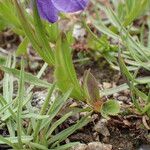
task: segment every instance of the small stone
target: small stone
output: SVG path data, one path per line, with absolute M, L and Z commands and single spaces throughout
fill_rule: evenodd
M 109 143 L 110 139 L 110 137 L 104 137 L 101 142 L 108 143 Z
M 96 131 L 95 133 L 94 131 L 93 136 L 94 141 L 98 141 L 99 143 L 100 140 L 99 135 Z
M 68 137 L 65 141 L 66 143 L 70 143 L 70 141 Z
M 74 102 L 69 106 L 71 107 L 75 107 L 79 105 L 75 102 Z
M 107 82 L 103 82 L 103 88 L 106 89 L 113 87 L 112 86 L 112 84 Z
M 43 91 L 39 92 L 35 92 L 33 95 L 32 106 L 36 107 L 37 108 L 41 108 L 45 100 L 46 96 L 46 91 Z
M 101 120 L 97 122 L 98 123 L 94 126 L 94 130 L 99 133 L 106 137 L 106 136 L 110 136 L 109 130 L 108 129 L 106 125 L 107 124 L 107 120 L 105 119 L 101 119 Z
M 29 62 L 30 69 L 33 71 L 37 70 L 39 66 L 39 62 L 35 62 L 31 61 L 33 62 Z
M 130 90 L 128 89 L 124 90 L 123 92 L 127 97 L 130 93 Z
M 82 27 L 80 24 L 75 24 L 77 25 L 74 25 L 73 33 L 73 37 L 74 37 L 78 40 L 84 38 L 84 37 L 86 34 L 86 30 L 83 28 Z
M 106 144 L 104 144 L 100 142 L 92 142 L 88 144 L 88 146 L 87 150 L 112 150 L 112 145 Z
M 87 112 L 82 112 L 81 111 L 80 116 L 85 116 L 89 113 Z
M 28 14 L 32 14 L 32 13 L 31 9 L 27 8 L 26 7 L 26 11 Z
M 124 96 L 120 96 L 119 95 L 118 100 L 126 102 L 124 101 L 128 101 L 128 97 Z
M 123 120 L 123 123 L 128 126 L 131 126 L 131 123 L 127 120 Z
M 98 117 L 98 114 L 94 114 L 92 115 L 92 119 L 94 122 L 97 118 L 98 120 L 99 115 Z
M 119 96 L 119 94 L 118 93 L 114 93 L 113 96 L 115 98 Z
M 141 145 L 140 148 L 136 149 L 139 150 L 150 150 L 150 145 Z
M 117 87 L 116 82 L 113 82 L 112 85 L 113 88 Z
M 85 144 L 79 144 L 75 146 L 70 149 L 71 150 L 87 150 L 87 145 Z

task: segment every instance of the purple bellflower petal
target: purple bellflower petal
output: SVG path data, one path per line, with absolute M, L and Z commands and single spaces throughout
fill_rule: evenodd
M 79 11 L 84 10 L 84 9 L 87 5 L 89 1 L 90 0 L 51 0 L 53 4 L 59 11 L 64 12 L 70 12 L 70 13 Z
M 90 0 L 37 0 L 37 5 L 38 11 L 40 15 L 42 18 L 47 20 L 52 23 L 56 22 L 58 19 L 58 14 L 61 12 L 66 12 L 71 13 L 79 11 L 84 10 L 84 9 L 87 5 L 89 1 Z
M 52 23 L 56 22 L 58 19 L 58 15 L 59 11 L 55 8 L 51 0 L 37 0 L 37 5 L 38 11 L 40 15 L 43 19 L 47 20 Z

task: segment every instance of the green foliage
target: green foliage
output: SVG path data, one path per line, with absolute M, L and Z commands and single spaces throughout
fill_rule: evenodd
M 150 69 L 150 62 L 149 39 L 149 30 L 147 43 L 145 40 L 145 34 L 144 27 L 146 22 L 149 26 L 149 17 L 141 26 L 137 28 L 133 25 L 133 21 L 137 19 L 142 15 L 148 16 L 146 14 L 149 10 L 150 6 L 150 2 L 147 0 L 135 0 L 131 1 L 129 0 L 119 1 L 112 0 L 112 7 L 103 5 L 95 0 L 91 0 L 95 7 L 94 11 L 97 14 L 95 18 L 87 13 L 87 16 L 91 21 L 94 26 L 101 33 L 99 37 L 91 31 L 89 27 L 84 23 L 85 26 L 89 34 L 89 44 L 92 49 L 99 52 L 110 64 L 114 68 L 118 70 L 120 69 L 123 75 L 126 77 L 127 83 L 111 89 L 101 91 L 101 95 L 108 95 L 114 92 L 114 93 L 125 89 L 128 87 L 130 88 L 132 95 L 132 99 L 135 106 L 141 114 L 148 113 L 149 111 L 149 104 L 148 100 L 149 94 L 145 93 L 137 88 L 139 84 L 148 84 L 145 86 L 149 87 L 150 80 L 149 76 L 145 77 L 140 77 L 136 78 L 130 71 L 138 72 L 139 69 L 143 68 L 149 71 Z M 99 16 L 99 9 L 106 14 L 107 20 L 104 19 Z M 114 45 L 109 44 L 109 41 L 114 42 L 115 49 L 110 49 Z M 119 64 L 118 61 L 118 53 L 121 49 L 121 53 L 119 56 Z M 144 100 L 141 103 L 140 99 Z M 104 38 L 102 38 L 105 37 L 105 41 Z M 138 10 L 137 8 L 138 5 Z
M 37 39 L 38 37 L 38 42 L 43 48 L 44 53 L 45 51 L 45 55 L 43 55 L 43 59 L 47 57 L 47 61 L 49 61 L 49 64 L 54 64 L 54 55 L 52 50 L 49 44 L 49 42 L 47 38 L 45 29 L 38 13 L 37 7 L 36 4 L 36 0 L 34 0 L 33 12 L 34 16 L 33 15 L 34 20 L 35 30 L 37 34 L 36 35 Z
M 145 93 L 137 88 L 138 85 L 147 83 L 148 88 L 150 85 L 150 77 L 138 78 L 129 71 L 132 70 L 137 70 L 142 67 L 150 71 L 149 59 L 150 61 L 149 43 L 145 46 L 142 37 L 143 31 L 131 28 L 133 21 L 146 12 L 149 4 L 147 0 L 135 0 L 131 1 L 127 0 L 116 4 L 115 0 L 113 3 L 115 9 L 113 10 L 100 4 L 96 4 L 96 8 L 103 10 L 108 18 L 108 22 L 103 21 L 101 18 L 95 19 L 90 17 L 93 24 L 103 35 L 99 37 L 91 31 L 91 30 L 83 20 L 83 24 L 86 28 L 89 34 L 88 37 L 88 47 L 94 49 L 101 53 L 111 65 L 114 68 L 120 70 L 127 80 L 127 83 L 111 89 L 105 90 L 100 90 L 96 80 L 89 70 L 85 71 L 82 85 L 78 80 L 73 63 L 71 45 L 74 41 L 71 32 L 65 33 L 61 33 L 59 30 L 58 24 L 50 24 L 40 19 L 35 2 L 34 0 L 33 16 L 26 12 L 24 2 L 18 3 L 18 1 L 13 1 L 7 0 L 5 1 L 0 1 L 0 17 L 2 20 L 2 24 L 0 25 L 0 29 L 4 29 L 6 27 L 10 27 L 19 35 L 23 36 L 23 40 L 19 46 L 16 53 L 18 57 L 25 54 L 29 43 L 31 43 L 33 47 L 42 58 L 49 65 L 53 65 L 55 70 L 54 74 L 55 78 L 56 84 L 50 84 L 45 81 L 39 79 L 47 66 L 47 64 L 44 65 L 37 77 L 25 72 L 23 62 L 22 63 L 21 71 L 16 69 L 15 68 L 15 61 L 12 66 L 11 59 L 9 56 L 6 65 L 0 65 L 0 69 L 6 73 L 3 82 L 3 95 L 0 96 L 0 112 L 1 120 L 5 122 L 9 133 L 9 137 L 4 137 L 0 136 L 0 143 L 9 145 L 14 149 L 57 149 L 66 149 L 77 143 L 70 143 L 63 145 L 60 144 L 71 134 L 88 123 L 90 119 L 88 115 L 82 118 L 75 124 L 64 130 L 58 133 L 54 131 L 68 118 L 77 112 L 84 111 L 79 109 L 69 111 L 56 121 L 54 119 L 56 115 L 60 112 L 63 106 L 69 97 L 71 97 L 77 100 L 86 102 L 92 111 L 100 112 L 103 117 L 107 118 L 118 114 L 120 110 L 120 106 L 118 102 L 114 100 L 103 101 L 103 96 L 109 95 L 120 91 L 129 88 L 131 91 L 133 103 L 137 109 L 141 114 L 146 114 L 150 115 L 150 93 Z M 40 111 L 34 110 L 31 104 L 32 90 L 34 86 L 38 86 L 43 87 L 48 90 L 46 99 L 45 100 Z M 14 84 L 14 76 L 20 80 L 18 81 L 19 88 L 17 96 L 13 96 L 14 92 L 13 88 Z M 53 103 L 51 98 L 57 87 L 63 93 L 54 99 Z M 135 39 L 132 35 L 136 36 L 135 31 L 141 34 L 141 41 Z M 28 124 L 26 128 L 24 128 L 22 122 L 28 120 Z M 24 87 L 26 82 L 33 85 L 26 88 Z M 118 60 L 118 50 L 123 51 L 119 56 L 119 63 Z M 137 11 L 137 4 L 140 5 Z M 55 47 L 51 47 L 52 43 Z M 110 42 L 111 39 L 114 42 Z M 141 104 L 141 99 L 143 100 Z
M 24 72 L 25 80 L 25 82 L 35 85 L 43 87 L 47 87 L 46 88 L 50 86 L 52 85 L 50 84 L 49 83 L 44 81 L 45 80 L 41 80 L 37 77 L 32 75 L 32 74 Z M 7 67 L 3 65 L 0 65 L 0 69 L 7 73 L 12 75 L 18 78 L 20 78 L 20 71 L 18 69 L 12 68 Z M 47 64 L 46 64 L 43 66 L 47 66 Z
M 56 97 L 52 101 L 52 95 L 56 89 L 55 84 L 46 88 L 48 91 L 44 103 L 41 107 L 40 111 L 36 108 L 31 105 L 32 101 L 31 101 L 33 93 L 32 90 L 34 86 L 33 85 L 29 86 L 25 85 L 26 74 L 28 74 L 24 72 L 24 65 L 22 59 L 21 67 L 21 71 L 19 71 L 20 74 L 18 84 L 19 86 L 18 93 L 15 97 L 13 88 L 16 81 L 13 76 L 6 73 L 4 76 L 3 95 L 0 96 L 0 115 L 1 119 L 6 125 L 6 131 L 8 128 L 8 133 L 7 137 L 0 136 L 0 144 L 4 144 L 8 145 L 14 149 L 45 149 L 57 149 L 64 150 L 77 144 L 79 142 L 69 143 L 64 145 L 60 144 L 62 142 L 70 135 L 75 131 L 87 124 L 91 120 L 88 114 L 82 118 L 75 124 L 66 129 L 59 132 L 59 133 L 55 132 L 58 126 L 62 124 L 66 119 L 78 112 L 84 111 L 83 110 L 77 109 L 71 111 L 67 111 L 61 118 L 56 121 L 54 119 L 58 113 L 60 113 L 63 106 L 68 99 L 72 91 L 72 88 L 68 89 L 65 93 Z M 9 71 L 9 74 L 15 66 L 15 62 L 11 63 L 11 57 L 9 57 L 6 63 L 6 67 Z M 37 78 L 41 78 L 40 77 L 46 68 L 44 64 L 37 76 Z M 26 126 L 23 126 L 23 122 L 26 122 Z M 34 81 L 31 82 L 37 82 L 36 80 Z M 33 84 L 36 85 L 38 84 Z
M 11 0 L 0 0 L 0 18 L 3 19 L 4 23 L 9 27 L 13 27 L 17 29 L 17 30 L 20 29 L 20 24 L 18 19 L 15 13 L 16 13 L 16 10 Z
M 115 6 L 118 18 L 122 21 L 124 26 L 126 26 L 132 24 L 133 21 L 145 13 L 149 10 L 150 2 L 147 0 L 126 0 L 122 1 L 119 1 L 118 5 L 114 0 L 113 2 L 114 6 Z M 137 8 L 138 5 L 138 10 Z
M 138 33 L 141 32 L 140 29 L 135 28 L 132 24 L 135 19 L 146 12 L 147 9 L 149 9 L 150 2 L 147 0 L 141 0 L 143 1 L 138 0 L 128 1 L 120 2 L 119 4 L 114 1 L 113 2 L 115 9 L 116 10 L 112 10 L 112 8 L 101 5 L 103 4 L 98 3 L 97 4 L 95 0 L 92 0 L 93 4 L 96 5 L 97 9 L 95 10 L 98 14 L 98 9 L 101 9 L 106 15 L 108 19 L 107 22 L 103 21 L 98 15 L 96 19 L 95 19 L 88 15 L 87 16 L 92 22 L 96 29 L 107 36 L 108 39 L 114 40 L 115 43 L 119 45 L 118 47 L 123 50 L 122 51 L 122 56 L 125 60 L 128 65 L 127 66 L 129 70 L 135 70 L 140 67 L 142 67 L 148 70 L 150 70 L 149 62 L 150 58 L 150 54 L 148 48 L 148 44 L 146 47 L 144 43 L 142 38 L 140 42 L 140 40 L 138 37 Z M 118 69 L 117 55 L 117 51 L 112 50 L 107 53 L 103 53 L 99 51 L 106 59 L 111 65 L 113 68 Z M 98 39 L 100 39 L 100 38 L 95 35 L 94 36 Z M 139 6 L 139 9 L 137 9 L 137 6 Z M 100 42 L 96 41 L 101 44 L 101 40 Z
M 101 105 L 102 107 L 103 101 L 101 100 L 102 98 L 100 97 L 100 93 L 98 83 L 95 78 L 90 72 L 90 70 L 88 70 L 84 72 L 83 81 L 83 87 L 85 95 L 85 96 L 87 103 L 93 107 L 93 109 L 99 112 L 101 109 Z
M 59 28 L 58 23 L 50 24 L 40 18 L 36 4 L 36 0 L 33 0 L 33 15 L 32 15 L 26 11 L 26 4 L 30 2 L 25 0 L 20 1 L 14 0 L 0 0 L 0 31 L 6 28 L 10 28 L 16 33 L 21 36 L 23 40 L 17 48 L 16 55 L 18 56 L 25 55 L 30 42 L 35 50 L 45 62 L 37 76 L 31 74 L 24 71 L 24 64 L 22 59 L 21 64 L 21 70 L 16 69 L 16 61 L 14 56 L 13 61 L 11 56 L 6 57 L 0 56 L 0 69 L 5 72 L 3 82 L 3 95 L 0 95 L 0 118 L 4 123 L 8 132 L 7 137 L 0 136 L 0 144 L 5 144 L 14 149 L 35 149 L 44 150 L 51 149 L 60 150 L 67 149 L 78 143 L 76 142 L 62 145 L 67 137 L 80 128 L 87 124 L 91 120 L 89 116 L 93 111 L 101 113 L 103 117 L 107 118 L 118 114 L 120 110 L 120 106 L 118 102 L 114 100 L 110 100 L 104 101 L 104 97 L 129 88 L 131 92 L 132 101 L 138 111 L 141 115 L 146 114 L 150 117 L 150 91 L 146 92 L 139 89 L 137 85 L 144 84 L 150 89 L 150 77 L 137 77 L 138 69 L 143 68 L 149 71 L 150 69 L 150 20 L 147 20 L 148 38 L 146 44 L 144 41 L 144 23 L 140 29 L 138 29 L 133 26 L 133 22 L 142 15 L 148 13 L 150 2 L 147 0 L 127 0 L 116 2 L 116 0 L 112 0 L 113 9 L 103 5 L 94 0 L 92 0 L 95 7 L 96 20 L 92 15 L 87 15 L 87 19 L 91 20 L 94 27 L 101 33 L 100 36 L 92 32 L 84 20 L 82 23 L 89 33 L 87 39 L 88 47 L 100 53 L 111 65 L 115 69 L 120 70 L 126 79 L 127 83 L 114 88 L 100 90 L 98 83 L 93 75 L 87 69 L 84 73 L 82 83 L 79 82 L 74 66 L 72 58 L 72 52 L 71 45 L 75 42 L 72 35 L 72 32 L 63 33 Z M 35 86 L 45 88 L 47 91 L 47 96 L 40 110 L 32 106 L 32 101 L 31 101 L 33 94 L 32 90 Z M 75 124 L 62 131 L 58 132 L 58 127 L 66 121 L 71 116 L 78 112 L 83 112 L 88 111 L 87 115 L 83 117 Z M 67 108 L 65 112 L 62 111 L 64 105 L 71 96 L 73 99 L 87 103 L 89 107 L 86 109 Z M 56 83 L 51 84 L 41 79 L 40 78 L 48 65 L 52 65 L 55 71 L 54 75 Z M 98 14 L 99 9 L 105 13 L 108 19 L 107 21 L 100 18 Z M 52 100 L 53 95 L 58 89 L 62 92 Z M 14 89 L 15 82 L 18 86 L 17 95 Z M 59 114 L 61 115 L 60 119 L 55 120 L 55 117 Z
M 106 117 L 104 118 L 109 118 L 109 116 L 113 116 L 117 115 L 120 111 L 120 106 L 118 102 L 114 100 L 109 100 L 107 101 L 103 104 L 101 112 L 102 116 Z
M 4 30 L 7 25 L 5 21 L 0 17 L 0 31 Z
M 19 5 L 17 1 L 14 1 L 14 3 L 16 7 L 17 12 L 19 20 L 25 33 L 32 44 L 34 48 L 43 59 L 49 64 L 54 64 L 54 59 L 52 50 L 49 45 L 45 33 L 42 22 L 41 21 L 39 16 L 35 4 L 34 7 L 34 23 L 30 22 L 32 21 L 29 22 L 29 18 L 26 17 L 28 17 L 26 13 L 25 12 L 24 8 L 20 5 Z M 36 27 L 35 28 L 34 30 L 32 26 Z
M 29 41 L 27 37 L 26 36 L 18 47 L 17 52 L 16 50 L 16 55 L 19 56 L 26 53 L 27 48 L 29 43 Z
M 73 90 L 70 96 L 78 100 L 87 101 L 90 101 L 87 103 L 92 103 L 92 107 L 96 108 L 96 110 L 100 111 L 100 107 L 97 108 L 97 104 L 101 106 L 101 98 L 97 96 L 96 91 L 92 91 L 94 92 L 90 94 L 93 95 L 89 100 L 88 95 L 89 94 L 84 91 L 83 92 L 82 86 L 80 86 L 79 82 L 77 79 L 75 71 L 73 65 L 71 55 L 71 51 L 69 45 L 72 41 L 71 34 L 67 33 L 67 37 L 64 38 L 63 43 L 61 37 L 57 40 L 59 33 L 57 24 L 51 25 L 47 24 L 47 23 L 40 20 L 36 7 L 35 5 L 34 8 L 34 20 L 26 13 L 22 5 L 18 5 L 17 1 L 15 1 L 15 4 L 18 14 L 19 21 L 21 25 L 21 29 L 26 35 L 23 41 L 18 48 L 17 53 L 17 55 L 24 54 L 28 44 L 28 39 L 32 44 L 33 46 L 44 60 L 49 64 L 53 64 L 54 63 L 53 58 L 53 53 L 51 48 L 49 45 L 49 40 L 53 43 L 57 41 L 56 47 L 55 58 L 55 71 L 56 81 L 59 88 L 59 89 L 65 93 L 68 89 L 72 87 L 74 89 Z M 49 85 L 42 81 L 40 81 L 31 75 L 26 73 L 25 74 L 25 81 L 31 83 L 35 85 L 38 85 L 46 87 L 49 86 Z M 1 69 L 8 73 L 10 73 L 18 77 L 20 72 L 18 70 L 1 66 Z M 103 41 L 108 48 L 109 50 L 109 44 L 105 38 L 104 37 Z M 95 106 L 94 100 L 96 102 L 98 101 Z M 93 98 L 96 96 L 97 98 L 98 99 Z M 98 86 L 97 88 L 97 93 L 98 91 Z M 43 28 L 46 27 L 45 29 Z
M 56 23 L 52 24 L 48 24 L 48 22 L 45 26 L 47 32 L 49 36 L 50 37 L 48 37 L 50 42 L 55 43 L 56 43 L 57 40 L 59 36 L 59 31 L 60 33 L 58 26 L 58 24 Z
M 150 90 L 149 90 L 147 94 L 142 91 L 141 91 L 135 86 L 138 81 L 135 79 L 136 75 L 138 72 L 135 72 L 134 75 L 128 71 L 128 70 L 121 56 L 122 55 L 119 55 L 119 59 L 120 69 L 125 78 L 126 78 L 127 82 L 128 85 L 131 92 L 131 95 L 133 103 L 136 108 L 139 112 L 139 113 L 143 114 L 147 113 L 149 116 L 150 108 L 150 99 L 149 101 Z M 149 82 L 148 77 L 145 83 L 146 85 L 147 83 L 147 88 L 150 89 L 150 80 Z
M 76 75 L 75 69 L 74 69 L 72 60 L 71 55 L 71 50 L 69 46 L 65 35 L 64 34 L 62 39 L 61 37 L 60 37 L 57 43 L 56 50 L 55 63 L 56 61 L 55 68 L 55 78 L 57 85 L 62 92 L 66 92 L 68 88 L 73 87 L 73 88 L 72 92 L 70 96 L 76 99 L 76 100 L 85 101 L 94 111 L 101 112 L 101 108 L 104 102 L 103 103 L 102 98 L 100 95 L 99 90 L 98 83 L 95 78 L 90 72 L 89 70 L 87 71 L 85 71 L 83 79 L 83 85 L 80 85 Z M 111 111 L 112 110 L 108 110 L 108 116 L 109 114 L 110 116 L 109 111 Z M 118 112 L 118 110 L 115 111 Z M 114 104 L 115 105 L 117 102 Z
M 67 88 L 73 87 L 73 90 L 71 96 L 77 100 L 85 100 L 84 97 L 83 89 L 81 87 L 77 78 L 75 70 L 73 64 L 71 54 L 71 50 L 65 35 L 62 35 L 63 37 L 60 36 L 60 37 L 57 42 L 56 46 L 55 55 L 55 78 L 58 86 L 61 91 L 65 92 L 69 89 Z
M 103 55 L 108 55 L 109 53 L 114 51 L 114 52 L 118 50 L 118 47 L 114 45 L 112 45 L 109 41 L 107 36 L 105 34 L 103 37 L 103 35 L 99 38 L 100 37 L 96 37 L 96 41 L 95 38 L 93 36 L 89 35 L 88 40 L 88 44 L 89 48 L 94 49 L 92 50 L 98 51 Z M 87 30 L 90 30 L 87 25 L 85 26 Z
M 99 90 L 98 83 L 94 77 L 90 72 L 90 70 L 86 70 L 88 71 L 85 71 L 83 79 L 83 87 L 86 94 L 85 94 L 87 97 L 87 101 L 88 99 L 89 103 L 92 103 L 92 100 L 95 100 L 96 101 L 100 99 L 100 95 Z M 92 91 L 94 92 L 91 92 Z

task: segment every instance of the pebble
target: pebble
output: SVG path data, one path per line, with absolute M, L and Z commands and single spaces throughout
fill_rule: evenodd
M 140 148 L 136 149 L 139 150 L 150 150 L 150 145 L 141 145 Z
M 112 84 L 107 82 L 103 82 L 103 87 L 104 89 L 108 89 L 112 87 Z
M 32 100 L 32 106 L 37 108 L 40 109 L 44 103 L 47 96 L 47 91 L 45 90 L 46 91 L 42 91 L 34 92 Z M 51 95 L 51 99 L 50 104 L 53 103 L 56 98 L 57 94 L 58 93 L 54 93 Z
M 41 108 L 41 107 L 43 104 L 45 100 L 46 96 L 46 91 L 43 91 L 39 92 L 35 92 L 33 95 L 32 106 L 36 107 L 37 108 Z
M 119 96 L 119 93 L 114 93 L 113 96 L 115 98 Z
M 87 150 L 112 150 L 112 145 L 106 144 L 104 144 L 100 142 L 92 142 L 88 144 L 88 146 Z
M 78 40 L 84 38 L 84 37 L 86 34 L 86 30 L 83 28 L 82 27 L 80 24 L 76 24 L 75 26 L 74 24 L 73 33 L 73 37 L 74 37 Z
M 86 150 L 87 149 L 87 145 L 85 144 L 79 144 L 70 149 L 71 150 Z
M 128 102 L 128 97 L 124 96 L 118 96 L 118 100 L 126 102 L 127 100 Z
M 94 130 L 99 133 L 106 137 L 111 135 L 110 134 L 110 133 L 107 127 L 107 120 L 105 119 L 100 119 L 102 120 L 98 121 L 94 127 Z
M 100 142 L 90 142 L 88 145 L 84 144 L 79 144 L 76 146 L 70 149 L 71 150 L 112 150 L 112 145 L 108 144 L 104 144 Z
M 128 89 L 124 90 L 123 92 L 127 97 L 130 93 L 130 90 Z

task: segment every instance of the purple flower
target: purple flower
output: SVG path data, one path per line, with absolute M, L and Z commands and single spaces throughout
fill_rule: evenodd
M 37 0 L 37 6 L 39 13 L 42 18 L 47 20 L 52 23 L 56 22 L 58 19 L 58 15 L 60 12 L 64 12 L 71 13 L 79 11 L 84 10 L 84 9 L 87 5 L 89 1 L 90 0 Z

